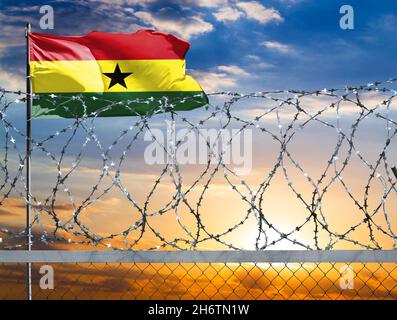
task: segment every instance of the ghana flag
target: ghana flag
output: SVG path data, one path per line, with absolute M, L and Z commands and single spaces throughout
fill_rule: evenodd
M 33 95 L 32 117 L 58 117 L 105 116 L 129 116 L 159 111 L 165 105 L 176 110 L 188 110 L 208 104 L 208 99 L 200 86 L 192 77 L 185 75 L 185 55 L 190 47 L 189 43 L 173 35 L 151 30 L 141 30 L 132 34 L 92 32 L 82 36 L 64 36 L 34 33 L 29 33 L 30 71 Z

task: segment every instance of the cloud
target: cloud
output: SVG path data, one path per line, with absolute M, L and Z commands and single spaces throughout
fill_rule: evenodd
M 136 6 L 134 5 L 144 6 L 154 4 L 159 1 L 157 0 L 89 0 L 88 2 L 94 3 L 95 5 L 99 4 L 103 4 L 111 6 Z M 87 0 L 72 0 L 74 1 L 66 0 L 58 0 L 58 2 L 63 2 L 78 3 L 82 5 L 86 4 Z
M 253 54 L 245 56 L 247 57 L 245 58 L 249 60 L 253 63 L 252 64 L 251 66 L 256 68 L 265 69 L 274 67 L 274 65 L 269 63 L 263 62 L 261 57 L 260 57 L 256 55 L 251 55 Z
M 142 6 L 155 5 L 159 4 L 160 5 L 165 3 L 170 4 L 176 4 L 186 8 L 192 6 L 208 8 L 215 8 L 227 4 L 230 0 L 170 0 L 166 1 L 158 0 L 92 0 L 90 1 L 95 3 L 100 2 L 107 3 L 111 4 L 127 6 L 136 5 Z
M 250 75 L 248 72 L 241 68 L 237 66 L 233 65 L 228 65 L 230 66 L 219 66 L 216 68 L 220 71 L 226 72 L 226 73 L 239 76 L 248 76 Z
M 380 30 L 386 32 L 391 32 L 394 36 L 397 25 L 397 16 L 393 14 L 385 14 L 380 17 L 373 22 L 370 23 L 370 28 Z
M 230 0 L 170 0 L 166 1 L 158 0 L 90 0 L 91 2 L 98 3 L 98 2 L 105 3 L 113 5 L 126 6 L 131 6 L 137 5 L 141 6 L 156 5 L 164 5 L 164 3 L 171 4 L 176 4 L 182 7 L 190 7 L 192 6 L 208 8 L 215 8 L 227 4 Z
M 261 60 L 261 58 L 259 56 L 250 54 L 251 55 L 247 55 L 247 59 L 257 62 L 260 62 Z
M 267 24 L 273 21 L 279 22 L 283 21 L 283 19 L 278 11 L 272 8 L 268 8 L 264 6 L 260 3 L 256 1 L 252 1 L 250 2 L 238 2 L 233 6 L 224 6 L 220 8 L 213 14 L 217 21 L 224 22 L 231 21 L 235 21 L 243 17 L 253 20 L 257 21 L 262 24 Z
M 265 41 L 259 44 L 269 49 L 275 50 L 279 52 L 286 53 L 290 53 L 294 51 L 293 48 L 285 44 L 275 41 Z
M 15 55 L 15 51 L 17 47 L 21 47 L 25 46 L 25 40 L 24 36 L 25 30 L 25 26 L 22 22 L 27 21 L 22 17 L 18 17 L 4 14 L 0 12 L 0 27 L 1 31 L 0 36 L 0 58 L 1 58 L 7 55 Z M 10 23 L 5 25 L 5 22 Z
M 196 70 L 190 70 L 190 72 L 193 76 L 199 83 L 206 92 L 213 92 L 223 90 L 227 88 L 231 88 L 237 86 L 237 80 L 234 78 L 229 76 L 224 73 L 220 73 L 208 71 Z
M 221 7 L 219 10 L 214 13 L 213 14 L 217 21 L 223 22 L 228 21 L 235 21 L 237 20 L 244 15 L 243 12 L 231 7 Z
M 8 7 L 7 10 L 10 11 L 17 13 L 26 12 L 32 13 L 33 12 L 37 12 L 39 11 L 41 6 L 37 5 L 27 6 L 17 6 L 13 5 Z
M 298 4 L 306 0 L 279 0 L 277 1 L 285 5 L 290 6 Z
M 176 12 L 170 12 L 171 10 L 167 8 L 162 9 L 155 15 L 149 12 L 141 11 L 135 12 L 134 15 L 140 19 L 146 24 L 151 26 L 159 30 L 177 34 L 186 39 L 206 33 L 212 31 L 213 27 L 211 23 L 204 21 L 199 15 L 187 17 L 176 15 Z
M 0 87 L 2 87 L 8 90 L 16 90 L 14 91 L 23 90 L 24 88 L 25 82 L 23 78 L 20 74 L 21 73 L 16 73 L 10 72 L 6 70 L 0 65 Z
M 182 0 L 178 1 L 181 2 L 183 4 L 189 4 L 201 7 L 214 8 L 219 6 L 224 5 L 228 3 L 228 0 Z
M 256 1 L 249 2 L 240 2 L 235 5 L 239 8 L 245 12 L 247 18 L 250 19 L 255 20 L 262 24 L 267 24 L 274 21 L 277 22 L 282 22 L 283 19 L 278 11 L 272 8 L 268 8 L 264 6 L 260 3 Z
M 256 68 L 262 69 L 266 69 L 273 68 L 274 66 L 274 65 L 267 63 L 261 62 L 259 63 L 258 63 L 254 65 L 252 65 Z

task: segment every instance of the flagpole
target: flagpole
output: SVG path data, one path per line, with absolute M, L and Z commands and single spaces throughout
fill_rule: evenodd
M 31 199 L 31 174 L 30 170 L 31 154 L 31 106 L 32 102 L 31 97 L 32 87 L 31 89 L 30 68 L 29 61 L 30 55 L 29 38 L 29 34 L 31 31 L 31 26 L 29 22 L 26 26 L 25 37 L 26 35 L 26 165 L 26 231 L 27 237 L 26 250 L 31 252 L 32 246 L 31 214 L 31 207 L 30 203 Z M 26 266 L 26 300 L 32 300 L 32 265 L 29 261 Z

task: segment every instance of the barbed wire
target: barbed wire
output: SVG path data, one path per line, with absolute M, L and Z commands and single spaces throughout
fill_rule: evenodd
M 250 234 L 255 236 L 254 249 L 264 250 L 286 242 L 292 246 L 310 250 L 333 249 L 339 244 L 358 246 L 365 249 L 382 249 L 389 240 L 393 249 L 397 247 L 397 238 L 392 224 L 396 222 L 388 205 L 396 191 L 396 181 L 388 155 L 391 144 L 397 133 L 396 121 L 392 117 L 393 105 L 397 92 L 391 88 L 397 79 L 390 79 L 359 86 L 309 91 L 299 90 L 278 90 L 243 94 L 235 92 L 218 92 L 210 94 L 211 103 L 202 110 L 183 112 L 175 110 L 175 105 L 190 103 L 189 99 L 169 99 L 165 98 L 133 99 L 116 102 L 98 98 L 105 107 L 87 114 L 87 98 L 82 95 L 66 96 L 59 94 L 50 95 L 47 102 L 72 114 L 73 110 L 68 108 L 70 100 L 81 105 L 84 115 L 67 120 L 67 125 L 42 139 L 31 138 L 32 151 L 50 160 L 56 168 L 56 180 L 46 197 L 32 189 L 30 204 L 33 210 L 32 228 L 34 245 L 65 243 L 103 246 L 114 249 L 147 250 L 170 248 L 181 250 L 193 250 L 212 243 L 231 249 L 242 249 L 238 240 L 234 241 L 232 236 L 254 219 L 256 228 L 251 227 Z M 21 120 L 21 116 L 10 119 L 9 112 L 25 101 L 27 93 L 0 88 L 0 117 L 3 134 L 0 167 L 0 206 L 7 206 L 7 200 L 15 198 L 27 204 L 25 174 L 26 157 L 24 150 L 25 132 L 14 123 Z M 249 182 L 252 177 L 241 177 L 224 158 L 236 138 L 248 129 L 265 135 L 278 145 L 277 157 L 265 177 L 255 189 Z M 122 177 L 122 168 L 129 152 L 140 150 L 137 146 L 145 132 L 163 149 L 168 159 L 143 201 L 138 201 L 136 195 L 128 189 Z M 310 175 L 293 155 L 290 146 L 299 132 L 315 124 L 335 131 L 336 143 L 324 168 L 318 178 Z M 84 211 L 116 190 L 120 192 L 138 217 L 132 217 L 132 223 L 119 232 L 106 234 L 92 230 L 84 221 Z M 205 218 L 205 200 L 209 194 L 209 189 L 219 175 L 223 176 L 223 182 L 240 200 L 244 213 L 236 222 L 222 221 L 223 231 L 215 232 L 211 231 Z M 281 174 L 293 195 L 305 207 L 306 216 L 298 225 L 281 226 L 274 222 L 266 210 L 265 194 L 269 194 L 276 175 Z M 175 158 L 176 153 L 190 133 L 201 135 L 200 127 L 215 127 L 219 128 L 215 141 L 210 141 L 203 136 L 208 154 L 202 169 L 190 184 L 185 183 L 181 166 Z M 156 102 L 158 107 L 144 115 L 140 114 L 129 118 L 131 124 L 109 143 L 103 143 L 97 134 L 96 123 L 101 114 L 116 106 L 126 108 L 133 114 L 135 104 Z M 339 197 L 347 196 L 361 215 L 360 219 L 343 230 L 329 223 L 323 202 L 331 187 L 337 184 L 342 187 Z M 89 145 L 94 145 L 100 153 L 101 168 L 92 187 L 82 182 L 89 189 L 87 196 L 76 199 L 72 191 L 71 177 L 77 173 Z M 368 158 L 357 147 L 356 136 L 361 123 L 369 117 L 384 122 L 386 134 L 374 160 Z M 349 187 L 342 174 L 348 172 L 354 156 L 370 174 L 359 179 L 365 182 L 362 199 Z M 158 123 L 160 117 L 186 128 L 185 134 L 176 140 L 160 141 L 153 131 L 152 121 Z M 27 230 L 4 224 L 0 226 L 1 246 L 10 249 L 23 246 Z M 153 210 L 149 206 L 156 200 L 156 193 L 166 178 L 171 180 L 168 184 L 174 190 L 161 209 Z M 169 215 L 182 233 L 170 238 L 163 233 L 167 226 L 159 227 L 151 220 Z M 222 130 L 237 126 L 238 130 L 223 143 L 221 153 L 218 148 Z M 66 197 L 71 215 L 64 220 L 56 206 L 64 203 L 61 197 Z M 370 198 L 372 185 L 376 180 L 383 190 L 379 199 Z M 311 196 L 305 198 L 297 185 L 305 180 L 311 188 Z M 355 106 L 349 115 L 353 120 L 346 130 L 342 124 L 348 106 Z M 362 100 L 372 94 L 381 97 L 381 102 L 373 105 Z M 70 169 L 65 163 L 74 142 L 80 145 L 73 150 L 73 160 Z M 250 113 L 243 106 L 254 102 L 261 105 Z M 148 233 L 160 244 L 152 245 L 144 239 Z M 366 240 L 356 234 L 356 230 L 366 228 Z M 59 152 L 53 151 L 50 144 L 57 144 L 60 148 Z M 105 179 L 112 181 L 106 187 L 100 188 Z M 199 195 L 195 201 L 189 198 L 195 191 Z M 292 169 L 299 173 L 299 180 L 290 173 Z M 62 146 L 55 140 L 60 137 L 65 140 Z M 325 100 L 326 105 L 317 104 L 316 100 Z M 115 148 L 121 148 L 119 154 L 113 155 Z M 306 99 L 313 99 L 315 104 L 307 103 Z M 330 122 L 330 111 L 336 115 Z M 189 215 L 190 219 L 184 219 L 185 213 Z M 82 132 L 86 137 L 80 138 Z

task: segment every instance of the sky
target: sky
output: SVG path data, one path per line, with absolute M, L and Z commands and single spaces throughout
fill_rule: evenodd
M 397 63 L 394 58 L 396 43 L 394 36 L 397 24 L 397 2 L 384 0 L 376 1 L 348 1 L 354 10 L 354 30 L 342 30 L 339 25 L 340 8 L 347 1 L 282 0 L 260 1 L 211 0 L 121 0 L 99 1 L 16 1 L 2 0 L 0 15 L 0 86 L 17 88 L 24 73 L 24 25 L 30 21 L 35 32 L 75 35 L 87 33 L 93 30 L 113 32 L 133 32 L 141 28 L 155 29 L 176 34 L 193 44 L 187 57 L 187 67 L 207 91 L 230 90 L 245 92 L 267 89 L 303 88 L 308 89 L 363 83 L 393 77 Z M 54 9 L 54 30 L 41 30 L 39 26 L 40 14 L 39 7 L 49 3 Z
M 349 1 L 355 12 L 354 30 L 342 30 L 339 25 L 341 1 L 279 0 L 267 1 L 183 0 L 165 1 L 145 0 L 17 2 L 2 0 L 0 15 L 0 86 L 10 89 L 23 89 L 25 68 L 24 27 L 27 22 L 31 23 L 33 31 L 66 35 L 80 35 L 94 30 L 112 32 L 134 32 L 142 27 L 173 33 L 189 41 L 192 45 L 186 58 L 188 70 L 209 94 L 221 89 L 246 93 L 271 89 L 319 89 L 363 84 L 394 77 L 396 67 L 394 34 L 397 27 L 397 3 L 390 1 Z M 309 175 L 318 178 L 333 153 L 338 136 L 335 130 L 322 126 L 310 125 L 295 135 L 289 150 Z M 242 219 L 248 209 L 220 174 L 213 182 L 203 204 L 202 214 L 211 233 L 222 232 Z M 118 233 L 140 216 L 120 191 L 116 190 L 93 205 L 82 215 L 84 224 L 101 234 Z M 265 197 L 266 215 L 286 233 L 303 222 L 307 216 L 306 208 L 288 187 L 286 177 L 279 169 Z M 141 207 L 161 171 L 162 166 L 149 166 L 143 162 L 144 143 L 141 135 L 128 153 L 121 169 L 123 183 Z M 84 151 L 84 160 L 68 181 L 74 199 L 77 203 L 87 196 L 102 170 L 101 152 L 92 140 Z M 280 147 L 269 135 L 257 131 L 253 138 L 253 169 L 251 175 L 244 178 L 256 191 L 272 169 L 277 157 Z M 341 184 L 327 192 L 325 212 L 339 233 L 363 219 Z M 388 135 L 382 118 L 372 117 L 359 129 L 355 146 L 374 164 Z M 33 154 L 33 189 L 36 196 L 43 201 L 51 192 L 58 170 L 55 163 L 43 152 L 35 150 Z M 140 120 L 133 117 L 96 119 L 95 132 L 106 149 L 124 129 Z M 368 176 L 368 167 L 355 155 L 350 163 L 351 167 L 344 175 L 344 180 L 362 202 L 365 197 L 364 189 Z M 14 198 L 3 204 L 1 221 L 4 225 L 23 227 L 24 203 Z M 37 120 L 32 123 L 34 139 L 44 139 L 70 124 L 72 120 Z M 254 99 L 234 105 L 234 115 L 251 121 L 270 105 Z M 251 249 L 257 232 L 255 217 L 251 216 L 247 224 L 227 240 Z M 177 224 L 175 211 L 165 217 L 154 217 L 151 222 L 154 228 L 161 228 L 168 239 L 185 233 Z M 169 177 L 159 185 L 148 211 L 156 212 L 172 198 L 175 190 Z M 62 171 L 68 170 L 85 140 L 86 132 L 80 128 L 65 155 Z M 290 163 L 286 163 L 291 167 L 290 178 L 294 180 L 298 189 L 308 200 L 311 196 L 312 188 L 303 174 Z M 54 30 L 39 30 L 40 8 L 44 3 L 54 7 Z M 14 104 L 7 114 L 10 121 L 17 127 L 24 131 L 23 104 Z M 360 112 L 354 104 L 345 104 L 342 109 L 344 129 L 348 130 Z M 72 216 L 73 210 L 65 191 L 57 204 L 57 213 L 66 220 Z M 301 101 L 313 112 L 331 104 L 333 99 L 323 99 L 313 96 Z M 187 166 L 182 169 L 186 189 L 203 170 L 201 166 Z M 60 151 L 68 139 L 68 131 L 45 145 L 59 159 Z M 258 123 L 278 135 L 276 113 L 271 113 Z M 313 224 L 307 224 L 308 230 L 301 231 L 298 238 L 313 247 Z M 370 204 L 375 206 L 381 198 L 383 190 L 377 179 L 374 183 Z M 209 114 L 206 110 L 200 109 L 184 114 L 195 123 Z M 150 126 L 163 128 L 170 115 L 164 114 L 152 118 Z M 363 96 L 363 102 L 373 107 L 382 102 L 381 94 Z M 282 110 L 281 121 L 285 129 L 293 118 L 295 110 Z M 133 140 L 133 130 L 124 142 L 112 150 L 117 160 L 128 141 Z M 323 114 L 320 118 L 336 125 L 337 115 L 334 109 Z M 208 174 L 190 195 L 192 203 L 196 203 Z M 181 208 L 179 213 L 188 225 L 194 225 L 194 220 L 190 220 L 187 208 Z M 369 239 L 365 224 L 354 236 L 358 239 Z M 159 245 L 153 234 L 148 231 L 145 246 Z M 392 162 L 397 160 L 397 154 L 390 148 L 387 153 Z M 208 121 L 206 127 L 219 128 L 219 122 Z M 15 134 L 19 148 L 23 152 L 23 140 Z M 380 224 L 387 229 L 387 223 L 383 216 L 378 216 Z M 287 242 L 275 248 L 283 249 L 290 248 L 291 243 Z M 18 168 L 17 156 L 12 154 L 13 165 Z M 393 117 L 396 110 L 395 101 L 391 106 Z M 393 194 L 388 206 L 397 202 Z M 105 179 L 100 190 L 112 181 Z M 235 128 L 241 126 L 241 121 L 232 123 Z M 302 118 L 297 124 L 303 124 L 307 118 Z M 49 216 L 43 222 L 52 224 Z M 218 248 L 213 243 L 205 248 Z M 178 125 L 182 127 L 181 116 Z

